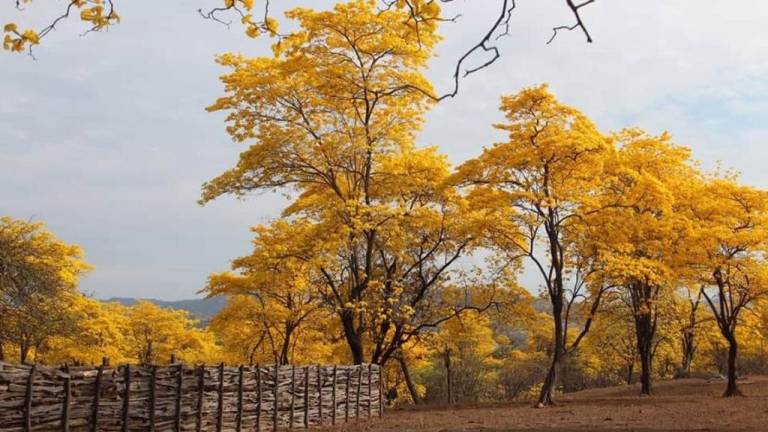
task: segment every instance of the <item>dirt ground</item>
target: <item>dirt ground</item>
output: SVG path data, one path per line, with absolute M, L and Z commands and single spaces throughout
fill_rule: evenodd
M 531 404 L 516 403 L 492 406 L 404 409 L 387 411 L 384 419 L 342 426 L 338 431 L 393 432 L 507 432 L 530 431 L 725 431 L 740 431 L 768 432 L 768 377 L 752 377 L 741 380 L 740 385 L 745 397 L 724 399 L 720 397 L 725 383 L 719 380 L 691 379 L 655 383 L 653 397 L 637 397 L 638 387 L 628 386 L 589 390 L 562 396 L 555 407 L 540 409 L 531 408 Z

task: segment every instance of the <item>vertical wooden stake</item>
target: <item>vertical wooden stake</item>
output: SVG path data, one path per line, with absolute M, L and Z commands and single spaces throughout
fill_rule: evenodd
M 202 432 L 202 421 L 204 405 L 205 376 L 205 365 L 200 365 L 198 369 L 198 393 L 197 397 L 198 407 L 196 419 L 196 432 Z
M 277 431 L 278 427 L 279 413 L 279 392 L 278 394 L 279 386 L 279 366 L 276 362 L 274 369 L 275 374 L 274 378 L 273 399 L 274 397 L 273 416 L 273 431 Z
M 335 364 L 333 368 L 332 392 L 332 425 L 336 425 L 337 407 L 336 401 L 337 397 L 336 392 L 337 394 L 336 386 L 337 388 L 337 367 Z
M 236 432 L 241 432 L 242 423 L 243 403 L 243 365 L 241 364 L 238 371 L 238 384 L 237 403 L 236 426 Z
M 303 421 L 305 429 L 309 427 L 309 382 L 310 378 L 309 373 L 310 370 L 308 366 L 304 368 L 304 401 L 303 405 L 304 409 L 304 413 Z
M 323 413 L 322 382 L 322 368 L 318 363 L 317 368 L 317 381 L 318 399 L 319 425 L 322 426 L 323 424 Z
M 124 395 L 123 400 L 122 421 L 121 428 L 122 432 L 128 432 L 129 411 L 130 405 L 130 388 L 131 382 L 130 365 L 126 364 L 124 367 Z
M 372 415 L 372 406 L 373 402 L 372 385 L 372 380 L 373 364 L 369 364 L 368 370 L 367 391 L 368 398 L 367 409 L 367 418 L 371 419 Z
M 69 368 L 66 364 L 63 369 L 63 371 L 66 375 L 64 378 L 64 398 L 62 407 L 62 411 L 61 426 L 63 432 L 69 432 L 69 409 L 71 394 L 71 378 Z
M 295 365 L 292 365 L 291 370 L 291 391 L 290 412 L 289 425 L 289 429 L 293 429 L 294 427 L 295 400 L 295 392 L 296 388 L 295 383 L 296 373 Z
M 177 380 L 176 384 L 175 407 L 175 424 L 174 428 L 175 432 L 181 432 L 181 408 L 183 385 L 183 379 L 184 367 L 182 363 L 177 366 Z
M 101 388 L 101 384 L 103 372 L 104 367 L 106 362 L 104 360 L 98 368 L 94 388 L 94 394 L 92 411 L 89 432 L 97 432 L 98 419 L 99 411 Z
M 224 364 L 223 362 L 219 364 L 218 373 L 219 371 L 218 396 L 217 410 L 216 429 L 217 432 L 222 432 L 223 420 L 223 396 L 224 374 Z
M 363 364 L 357 366 L 358 375 L 357 378 L 356 404 L 355 409 L 355 416 L 356 420 L 359 420 L 360 414 L 360 406 L 361 394 L 362 378 Z
M 150 432 L 155 432 L 155 419 L 156 397 L 156 376 L 157 370 L 155 365 L 150 366 L 150 376 L 149 393 L 150 391 L 149 400 L 149 428 Z
M 36 370 L 37 365 L 33 364 L 30 369 L 26 385 L 26 388 L 24 404 L 24 423 L 23 430 L 26 432 L 31 432 L 32 428 L 31 417 L 32 399 L 33 385 L 34 381 L 34 377 Z
M 349 418 L 350 392 L 350 387 L 352 374 L 352 370 L 348 367 L 346 370 L 346 381 L 345 404 L 345 422 L 348 422 Z
M 383 368 L 380 364 L 378 368 L 379 388 L 379 395 L 378 393 L 379 401 L 379 418 L 383 417 L 384 411 L 384 391 L 383 372 Z
M 256 368 L 257 391 L 258 405 L 256 421 L 256 431 L 260 432 L 261 428 L 261 419 L 263 399 L 262 384 L 260 364 L 259 366 L 257 363 Z

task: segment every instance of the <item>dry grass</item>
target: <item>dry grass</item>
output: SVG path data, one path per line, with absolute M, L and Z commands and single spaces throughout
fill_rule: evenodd
M 637 386 L 628 386 L 589 390 L 562 396 L 557 406 L 543 409 L 533 409 L 530 404 L 509 404 L 490 406 L 390 410 L 382 420 L 343 426 L 338 431 L 397 432 L 452 432 L 587 431 L 768 431 L 768 377 L 752 377 L 739 382 L 746 397 L 724 399 L 720 397 L 725 383 L 718 380 L 690 379 L 662 382 L 655 385 L 653 397 L 639 397 Z

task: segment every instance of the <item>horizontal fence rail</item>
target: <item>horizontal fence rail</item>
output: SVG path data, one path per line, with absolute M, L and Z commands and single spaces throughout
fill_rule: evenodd
M 17 365 L 0 362 L 0 432 L 60 431 L 85 432 L 118 431 L 189 432 L 216 431 L 269 431 L 315 427 L 382 416 L 384 404 L 381 369 L 378 365 L 324 366 L 197 366 L 178 364 L 151 366 L 122 365 L 114 368 L 104 365 L 97 367 L 69 367 L 55 368 L 38 365 Z

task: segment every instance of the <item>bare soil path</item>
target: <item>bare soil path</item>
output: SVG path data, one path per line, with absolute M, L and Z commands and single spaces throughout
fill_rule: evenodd
M 628 386 L 589 390 L 562 396 L 555 407 L 534 410 L 530 404 L 515 403 L 491 406 L 459 407 L 435 407 L 393 410 L 387 412 L 384 419 L 342 426 L 338 431 L 393 432 L 515 432 L 549 431 L 578 432 L 628 431 L 645 432 L 668 431 L 699 431 L 768 432 L 768 377 L 750 377 L 741 381 L 740 386 L 746 397 L 724 399 L 720 397 L 725 383 L 719 380 L 689 379 L 660 382 L 655 385 L 653 397 L 638 397 L 639 387 Z

